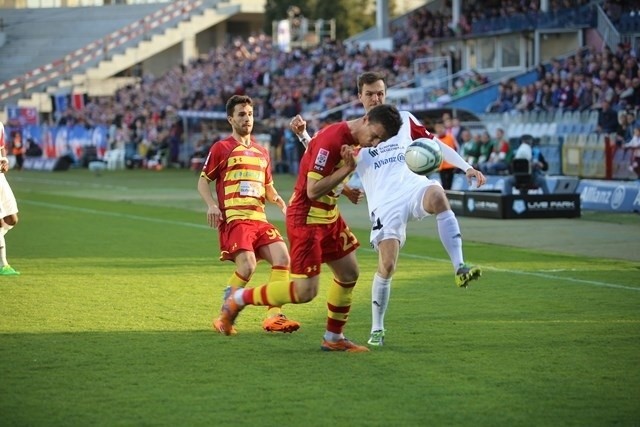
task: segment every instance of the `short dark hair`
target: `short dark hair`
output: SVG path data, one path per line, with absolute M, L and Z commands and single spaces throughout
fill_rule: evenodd
M 382 80 L 385 86 L 386 91 L 386 80 L 384 74 L 380 72 L 364 72 L 358 76 L 357 83 L 358 90 L 358 94 L 362 94 L 362 89 L 365 84 L 371 84 L 376 82 Z
M 399 131 L 402 125 L 402 119 L 398 110 L 396 107 L 390 104 L 382 104 L 370 109 L 367 115 L 369 122 L 382 124 L 386 134 L 386 139 L 396 135 Z
M 229 98 L 226 104 L 226 113 L 228 117 L 233 116 L 234 110 L 236 105 L 243 104 L 247 104 L 253 106 L 253 102 L 251 97 L 242 95 L 234 95 Z

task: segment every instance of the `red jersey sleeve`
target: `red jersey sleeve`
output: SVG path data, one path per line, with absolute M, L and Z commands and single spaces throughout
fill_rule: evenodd
M 425 127 L 412 116 L 411 115 L 410 119 L 410 131 L 411 139 L 414 140 L 420 138 L 427 137 L 425 138 L 434 139 L 434 135 L 427 131 Z

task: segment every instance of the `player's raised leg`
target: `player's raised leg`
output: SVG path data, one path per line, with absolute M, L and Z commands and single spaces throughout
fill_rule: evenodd
M 290 282 L 290 256 L 286 244 L 282 241 L 260 246 L 257 251 L 258 256 L 270 263 L 272 267 L 268 283 L 284 282 L 286 283 Z M 296 331 L 300 328 L 300 323 L 289 319 L 283 314 L 281 306 L 272 304 L 266 301 L 267 309 L 267 315 L 262 324 L 263 329 L 268 332 L 281 332 L 288 333 Z
M 263 329 L 268 332 L 278 332 L 289 333 L 297 331 L 300 327 L 300 323 L 290 319 L 282 312 L 281 306 L 267 305 L 267 317 L 263 320 L 262 325 Z M 288 283 L 290 282 L 290 276 L 288 267 L 279 266 L 273 265 L 269 281 L 269 283 L 283 282 Z
M 219 316 L 222 332 L 230 336 L 236 318 L 246 305 L 277 306 L 281 306 L 288 303 L 298 303 L 307 301 L 301 301 L 296 298 L 295 286 L 294 281 L 276 281 L 253 288 L 241 288 L 231 287 L 229 294 L 223 305 Z M 293 332 L 292 329 L 286 332 Z
M 462 236 L 457 218 L 451 209 L 445 193 L 441 186 L 433 185 L 426 190 L 423 200 L 423 206 L 427 212 L 435 212 L 438 232 L 441 241 L 450 258 L 455 274 L 455 282 L 458 287 L 467 287 L 470 281 L 480 278 L 482 273 L 479 267 L 465 263 L 463 255 L 462 244 Z

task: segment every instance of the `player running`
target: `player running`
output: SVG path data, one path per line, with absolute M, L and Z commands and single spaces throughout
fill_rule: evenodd
M 234 261 L 236 268 L 226 284 L 240 289 L 247 284 L 256 270 L 258 260 L 265 259 L 272 267 L 269 281 L 289 280 L 289 269 L 290 257 L 285 243 L 278 229 L 266 220 L 265 204 L 267 200 L 277 205 L 286 214 L 286 205 L 275 189 L 271 172 L 271 163 L 268 151 L 254 141 L 251 135 L 253 127 L 253 102 L 250 97 L 234 95 L 227 101 L 226 110 L 232 133 L 228 138 L 214 143 L 210 150 L 197 185 L 198 191 L 208 208 L 207 219 L 210 226 L 218 229 L 221 254 L 220 259 Z M 281 311 L 280 307 L 275 305 L 268 308 L 267 315 L 262 324 L 264 330 L 271 332 L 293 332 L 299 329 L 300 324 L 287 318 Z M 221 319 L 214 319 L 212 326 L 215 331 L 224 333 Z M 215 181 L 216 199 L 212 194 L 210 186 Z M 231 333 L 237 333 L 234 327 Z

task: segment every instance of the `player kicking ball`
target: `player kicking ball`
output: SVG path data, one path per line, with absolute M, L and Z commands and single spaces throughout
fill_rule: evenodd
M 454 273 L 454 280 L 457 287 L 466 288 L 472 280 L 478 279 L 482 273 L 480 268 L 465 262 L 462 249 L 462 236 L 457 219 L 449 204 L 445 191 L 439 182 L 411 172 L 404 162 L 395 161 L 404 156 L 407 146 L 418 138 L 437 139 L 409 112 L 401 111 L 402 126 L 397 135 L 381 143 L 374 149 L 361 149 L 358 154 L 356 170 L 367 198 L 368 211 L 372 225 L 370 242 L 378 254 L 378 267 L 372 282 L 372 324 L 368 345 L 383 346 L 385 337 L 384 319 L 389 302 L 392 278 L 395 272 L 400 249 L 405 244 L 408 220 L 419 220 L 429 215 L 435 216 L 439 237 L 450 258 Z M 372 72 L 365 72 L 358 77 L 358 96 L 367 112 L 385 102 L 386 86 L 383 74 Z M 463 170 L 470 184 L 475 179 L 477 188 L 486 182 L 484 175 L 470 165 L 450 147 L 438 141 L 446 161 Z M 306 123 L 299 115 L 292 120 L 291 129 L 304 140 Z

